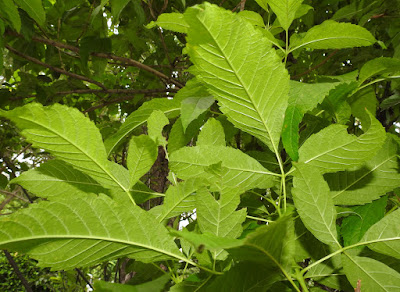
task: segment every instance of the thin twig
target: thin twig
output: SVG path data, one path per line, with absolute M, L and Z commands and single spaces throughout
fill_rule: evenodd
M 151 73 L 161 78 L 174 84 L 179 88 L 185 87 L 184 85 L 175 79 L 168 76 L 154 69 L 149 66 L 132 59 L 118 56 L 108 53 L 100 53 L 92 52 L 91 55 L 97 57 L 106 59 L 110 59 L 118 61 L 125 63 L 125 65 L 129 66 L 133 66 L 143 70 Z M 79 55 L 79 48 L 74 46 L 57 41 L 42 38 L 33 36 L 32 39 L 34 41 L 60 48 L 66 49 L 71 51 Z M 12 32 L 6 32 L 9 34 L 17 36 L 22 38 L 22 35 L 17 34 Z
M 21 272 L 20 272 L 19 268 L 17 264 L 10 253 L 6 250 L 3 251 L 8 261 L 14 270 L 14 271 L 18 277 L 21 281 L 24 287 L 27 292 L 32 292 L 32 288 L 30 286 L 28 282 Z
M 10 192 L 0 189 L 0 193 L 4 193 L 3 194 L 15 197 L 25 202 L 31 203 L 30 202 L 29 200 L 25 198 L 20 196 L 13 192 Z
M 321 62 L 315 66 L 297 75 L 291 77 L 291 79 L 296 79 L 304 75 L 306 75 L 322 66 L 331 58 L 339 51 L 337 49 L 330 54 Z
M 8 50 L 16 55 L 21 57 L 31 62 L 47 68 L 54 71 L 71 77 L 77 79 L 91 83 L 96 85 L 100 87 L 101 88 L 106 89 L 106 87 L 101 83 L 81 75 L 66 71 L 66 70 L 59 68 L 53 66 L 45 63 L 37 59 L 30 56 L 28 56 L 16 50 L 10 46 L 9 45 L 5 45 L 5 46 Z
M 87 279 L 80 269 L 76 268 L 74 269 L 77 271 L 79 276 L 88 284 L 91 289 L 93 289 L 93 287 L 89 280 Z

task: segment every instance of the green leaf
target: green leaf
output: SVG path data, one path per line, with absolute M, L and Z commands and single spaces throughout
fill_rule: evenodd
M 0 6 L 0 14 L 2 14 L 11 24 L 14 29 L 19 33 L 21 29 L 21 21 L 17 7 L 12 0 L 3 0 L 1 5 Z M 3 33 L 0 34 L 3 35 Z
M 364 257 L 352 257 L 344 255 L 342 257 L 343 267 L 346 275 L 353 287 L 357 287 L 357 282 L 361 279 L 361 291 L 372 291 L 376 292 L 385 291 L 387 292 L 400 291 L 400 274 L 379 261 Z
M 246 209 L 243 209 L 236 211 L 240 201 L 240 197 L 238 192 L 234 190 L 227 191 L 220 194 L 220 198 L 217 202 L 212 195 L 206 190 L 200 190 L 196 196 L 196 210 L 197 218 L 200 229 L 203 233 L 208 232 L 220 237 L 231 238 L 237 238 L 243 231 L 242 226 L 247 214 Z
M 238 15 L 242 17 L 252 24 L 252 25 L 259 26 L 264 28 L 265 26 L 264 21 L 261 15 L 253 11 L 245 10 L 238 12 Z
M 130 176 L 130 187 L 136 184 L 142 176 L 148 172 L 154 163 L 157 158 L 158 154 L 158 148 L 156 144 L 149 136 L 145 135 L 131 137 L 132 138 L 130 142 L 129 147 L 127 158 L 127 165 L 129 170 Z
M 127 207 L 116 203 L 104 195 L 85 195 L 77 196 L 66 194 L 55 201 L 42 201 L 7 217 L 3 216 L 0 220 L 0 248 L 8 249 L 27 253 L 34 258 L 39 260 L 40 266 L 47 266 L 56 269 L 69 269 L 79 266 L 89 266 L 115 258 L 127 256 L 145 262 L 149 262 L 174 258 L 184 259 L 175 245 L 167 230 L 161 225 L 149 214 L 136 206 Z
M 334 173 L 324 175 L 327 181 L 331 190 L 331 194 L 335 204 L 342 205 L 356 205 L 368 203 L 379 198 L 400 185 L 400 175 L 398 172 L 398 163 L 397 144 L 389 135 L 384 145 L 376 154 L 373 158 L 364 163 L 361 167 L 357 167 L 343 172 Z
M 352 291 L 348 289 L 352 288 L 347 279 L 342 269 L 338 269 L 329 264 L 323 262 L 315 266 L 308 271 L 307 272 L 307 278 L 311 278 L 316 282 L 338 290 L 341 291 Z
M 321 108 L 328 112 L 328 113 L 332 115 L 337 123 L 341 123 L 343 119 L 341 115 L 341 110 L 343 109 L 343 105 L 346 105 L 346 101 L 349 95 L 351 95 L 354 90 L 358 87 L 358 83 L 354 81 L 349 83 L 343 83 L 336 86 L 336 87 L 329 91 L 329 95 L 326 97 L 321 105 Z M 347 121 L 350 115 L 350 112 L 343 118 Z M 365 108 L 364 111 L 365 113 Z
M 379 75 L 390 73 L 399 73 L 400 71 L 400 60 L 395 58 L 380 57 L 369 61 L 364 64 L 360 71 L 359 78 L 359 82 L 360 84 L 367 80 L 368 79 L 374 76 Z
M 137 285 L 130 285 L 114 283 L 103 281 L 94 281 L 94 287 L 95 291 L 104 292 L 149 292 L 147 291 L 158 292 L 165 291 L 164 286 L 169 282 L 171 278 L 170 274 L 167 273 L 163 275 L 152 281 L 144 283 Z
M 286 109 L 288 96 L 288 85 L 289 77 L 280 59 L 272 48 L 268 40 L 262 37 L 261 32 L 255 29 L 252 25 L 242 18 L 214 5 L 204 3 L 204 9 L 196 8 L 189 8 L 185 14 L 186 19 L 190 26 L 187 46 L 190 57 L 195 66 L 193 72 L 204 84 L 219 102 L 221 110 L 235 126 L 255 136 L 268 145 L 273 152 L 277 153 L 284 117 L 282 113 Z M 251 50 L 251 54 L 243 53 Z M 240 50 L 233 49 L 240 47 Z
M 164 127 L 168 124 L 169 124 L 169 120 L 163 112 L 159 110 L 156 110 L 152 112 L 147 120 L 148 128 L 148 134 L 158 145 L 162 145 L 165 146 L 167 142 L 165 138 L 162 134 L 162 131 Z
M 235 291 L 258 292 L 266 292 L 270 288 L 272 284 L 281 279 L 281 277 L 276 270 L 272 270 L 266 266 L 256 265 L 250 262 L 244 262 L 236 265 L 223 275 L 216 278 L 210 284 L 210 285 L 199 291 L 216 292 L 228 292 Z
M 268 6 L 268 0 L 255 0 L 259 6 L 263 8 L 264 10 L 268 12 L 269 11 Z
M 387 215 L 382 219 L 371 227 L 360 242 L 375 242 L 368 245 L 369 248 L 377 252 L 394 257 L 400 260 L 400 232 L 399 228 L 400 224 L 400 209 L 398 209 Z
M 384 216 L 387 203 L 387 197 L 382 198 L 365 205 L 354 208 L 351 210 L 356 214 L 351 214 L 342 221 L 341 229 L 341 233 L 343 238 L 344 246 L 348 246 L 357 243 L 362 238 L 369 228 L 383 218 Z
M 113 0 L 111 1 L 110 2 L 111 6 L 111 10 L 113 18 L 113 23 L 115 24 L 119 22 L 119 16 L 122 11 L 125 7 L 130 1 L 131 0 Z
M 151 28 L 155 27 L 156 25 L 161 27 L 164 29 L 169 30 L 180 33 L 187 33 L 189 28 L 189 26 L 185 20 L 185 18 L 183 14 L 179 13 L 164 13 L 160 15 L 159 16 L 155 22 L 153 21 L 149 23 L 146 27 L 150 29 Z
M 348 23 L 339 23 L 332 20 L 326 20 L 322 24 L 314 26 L 309 30 L 306 33 L 303 38 L 291 45 L 291 51 L 304 47 L 314 49 L 339 49 L 374 45 L 373 44 L 377 41 L 370 32 L 364 28 L 360 26 Z
M 367 129 L 370 125 L 370 121 L 368 113 L 364 110 L 366 109 L 374 115 L 376 112 L 378 104 L 378 99 L 377 101 L 375 90 L 372 86 L 369 86 L 360 90 L 359 90 L 348 99 L 351 109 L 352 115 L 360 119 L 363 128 Z
M 292 216 L 287 215 L 270 224 L 258 228 L 252 233 L 247 236 L 242 246 L 230 248 L 227 249 L 230 254 L 237 260 L 248 261 L 268 267 L 278 267 L 284 274 L 291 269 L 294 251 L 294 222 Z
M 197 206 L 195 205 L 196 199 L 195 200 L 196 191 L 203 185 L 204 181 L 195 178 L 184 181 L 174 186 L 173 185 L 169 187 L 165 194 L 164 202 L 161 208 L 161 211 L 159 215 L 157 215 L 157 219 L 161 222 L 166 219 L 181 215 L 182 213 L 192 211 Z
M 32 143 L 34 147 L 45 149 L 58 158 L 63 160 L 69 163 L 79 170 L 91 176 L 104 186 L 114 188 L 118 188 L 125 193 L 129 193 L 129 182 L 123 182 L 123 169 L 117 169 L 118 165 L 107 160 L 107 157 L 100 133 L 96 126 L 80 112 L 76 109 L 57 104 L 49 107 L 45 107 L 36 103 L 33 103 L 17 108 L 11 111 L 0 111 L 0 115 L 13 121 L 22 130 L 22 134 Z M 115 175 L 117 170 L 120 176 Z
M 339 83 L 321 83 L 309 84 L 301 82 L 290 81 L 289 101 L 289 105 L 286 110 L 282 134 L 282 139 L 285 149 L 294 161 L 298 161 L 299 135 L 299 125 L 305 113 L 315 108 L 318 104 L 322 102 L 329 91 L 335 87 Z
M 181 118 L 178 118 L 175 122 L 169 134 L 168 141 L 168 152 L 169 154 L 187 145 L 198 133 L 200 129 L 204 122 L 203 118 L 204 114 L 188 125 L 190 126 L 184 131 Z
M 57 197 L 61 197 L 66 193 L 76 194 L 78 197 L 81 192 L 86 193 L 103 193 L 108 194 L 109 190 L 106 189 L 88 175 L 80 171 L 75 169 L 70 165 L 60 160 L 51 160 L 41 164 L 40 168 L 32 169 L 23 173 L 19 176 L 11 181 L 10 183 L 19 184 L 37 196 L 51 199 Z
M 164 195 L 153 191 L 143 183 L 139 181 L 130 189 L 130 191 L 132 196 L 137 204 L 141 204 L 145 202 L 150 199 L 155 198 L 162 196 Z
M 191 178 L 203 178 L 212 180 L 214 175 L 206 171 L 205 168 L 222 161 L 222 167 L 228 169 L 222 175 L 222 182 L 227 186 L 235 186 L 239 187 L 243 190 L 255 188 L 267 188 L 272 186 L 275 182 L 274 173 L 270 172 L 260 165 L 257 161 L 239 150 L 228 147 L 204 145 L 193 147 L 186 147 L 172 153 L 170 157 L 170 169 L 180 178 L 185 180 Z
M 293 174 L 293 183 L 294 187 L 292 190 L 293 199 L 298 212 L 303 223 L 312 234 L 323 243 L 333 246 L 340 246 L 337 238 L 336 225 L 336 211 L 330 194 L 328 185 L 324 180 L 318 169 L 315 168 L 309 165 L 299 163 L 295 165 L 296 170 Z
M 34 20 L 41 26 L 45 26 L 46 15 L 42 5 L 42 1 L 40 0 L 14 0 L 15 3 L 20 7 Z
M 226 146 L 224 129 L 221 123 L 217 120 L 213 118 L 210 118 L 203 127 L 199 135 L 196 143 L 198 146 L 203 145 L 205 145 Z
M 268 0 L 267 2 L 270 6 L 274 13 L 276 14 L 280 24 L 284 30 L 288 30 L 295 17 L 297 11 L 300 7 L 302 3 L 303 0 Z
M 214 98 L 203 88 L 199 88 L 198 96 L 189 97 L 183 100 L 181 106 L 181 115 L 182 125 L 185 131 L 191 122 L 197 118 L 209 108 L 214 102 Z
M 130 134 L 136 129 L 145 123 L 150 116 L 154 110 L 159 110 L 163 112 L 168 118 L 173 118 L 178 116 L 180 112 L 181 104 L 182 99 L 191 95 L 192 85 L 196 84 L 194 81 L 192 82 L 188 82 L 185 87 L 178 92 L 173 99 L 161 98 L 156 98 L 143 104 L 141 107 L 128 116 L 118 131 L 104 142 L 108 156 L 109 156 L 116 146 L 117 146 L 122 142 L 124 138 Z
M 329 126 L 307 139 L 300 149 L 299 154 L 300 158 L 299 161 L 316 167 L 323 173 L 340 171 L 361 165 L 363 162 L 372 158 L 381 147 L 385 140 L 386 134 L 384 129 L 378 120 L 376 120 L 370 113 L 371 126 L 364 134 L 358 137 L 347 134 L 347 126 L 336 124 Z

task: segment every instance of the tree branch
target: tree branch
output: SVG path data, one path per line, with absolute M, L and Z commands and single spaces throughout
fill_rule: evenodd
M 291 79 L 295 79 L 300 77 L 306 75 L 322 66 L 331 58 L 339 51 L 337 49 L 330 54 L 321 62 L 315 66 L 297 75 L 291 77 Z
M 92 52 L 91 55 L 101 58 L 110 59 L 122 62 L 127 65 L 136 67 L 143 70 L 151 73 L 161 78 L 174 84 L 179 88 L 185 87 L 184 85 L 175 79 L 168 76 L 146 65 L 135 60 L 129 58 L 121 57 L 111 54 L 107 53 L 98 53 Z M 57 41 L 33 36 L 32 39 L 33 41 L 38 42 L 56 47 L 66 49 L 79 54 L 79 48 L 74 46 Z M 21 37 L 21 35 L 13 33 L 9 33 Z
M 28 282 L 20 271 L 18 266 L 17 264 L 10 253 L 6 250 L 3 251 L 8 261 L 14 270 L 14 271 L 18 277 L 21 281 L 27 292 L 31 292 L 33 291 Z
M 10 46 L 9 45 L 5 45 L 5 46 L 8 50 L 16 55 L 21 57 L 31 62 L 47 68 L 54 71 L 71 77 L 77 79 L 91 83 L 96 85 L 103 89 L 107 88 L 101 83 L 91 79 L 84 76 L 69 72 L 63 69 L 55 67 L 51 65 L 45 63 L 35 58 L 26 55 L 16 50 Z

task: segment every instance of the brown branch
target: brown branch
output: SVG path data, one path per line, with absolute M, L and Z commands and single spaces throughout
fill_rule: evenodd
M 106 53 L 98 53 L 92 52 L 91 55 L 101 58 L 110 59 L 122 62 L 129 66 L 133 66 L 153 74 L 157 76 L 174 84 L 179 88 L 185 87 L 184 85 L 178 81 L 154 69 L 149 66 L 132 59 L 118 56 L 112 54 Z M 38 42 L 56 47 L 66 49 L 79 54 L 79 48 L 71 45 L 66 44 L 61 42 L 43 38 L 37 37 L 32 37 L 32 40 Z M 21 35 L 13 33 L 8 33 L 19 37 L 23 37 Z
M 17 264 L 10 253 L 6 250 L 3 251 L 8 261 L 14 270 L 14 271 L 18 277 L 21 281 L 24 287 L 27 292 L 31 292 L 33 291 L 28 282 L 19 269 L 18 265 Z
M 18 56 L 38 65 L 42 66 L 59 73 L 62 74 L 69 76 L 73 78 L 88 82 L 96 85 L 100 87 L 101 88 L 106 89 L 106 87 L 102 84 L 101 83 L 91 79 L 84 76 L 69 72 L 63 69 L 55 67 L 51 65 L 45 63 L 35 58 L 26 55 L 16 50 L 10 46 L 9 45 L 5 45 L 6 48 L 11 52 Z
M 339 51 L 337 49 L 330 54 L 321 62 L 315 66 L 297 75 L 291 77 L 291 79 L 295 79 L 300 77 L 306 75 L 322 66 L 331 58 Z
M 13 192 L 10 192 L 3 190 L 0 189 L 0 193 L 2 193 L 9 196 L 15 197 L 19 199 L 28 203 L 30 203 L 30 201 L 29 200 L 25 198 L 20 196 Z
M 127 96 L 123 96 L 103 103 L 95 106 L 93 106 L 82 112 L 85 113 L 101 108 L 110 104 L 117 103 L 125 101 L 130 100 L 135 97 L 134 96 L 131 95 Z M 150 93 L 149 91 L 149 93 L 145 93 L 145 96 L 152 96 L 159 95 L 159 92 Z

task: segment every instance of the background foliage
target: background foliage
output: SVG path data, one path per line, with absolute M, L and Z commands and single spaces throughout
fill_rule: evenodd
M 361 285 L 363 291 L 400 291 L 399 247 L 399 196 L 400 177 L 398 169 L 400 38 L 400 2 L 396 0 L 359 1 L 335 0 L 312 1 L 308 0 L 224 0 L 189 8 L 203 1 L 105 0 L 3 0 L 0 6 L 0 170 L 0 247 L 5 250 L 0 262 L 1 289 L 8 291 L 79 291 L 93 285 L 100 291 L 123 291 L 129 289 L 148 291 L 236 291 L 319 291 L 350 290 Z M 190 223 L 181 232 L 182 222 Z

